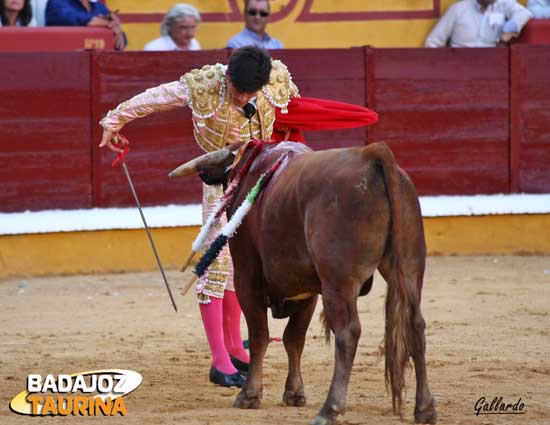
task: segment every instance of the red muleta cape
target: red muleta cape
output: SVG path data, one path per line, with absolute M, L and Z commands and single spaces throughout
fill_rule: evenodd
M 362 106 L 316 98 L 300 97 L 302 98 L 293 98 L 288 105 L 288 114 L 282 114 L 280 108 L 276 108 L 276 119 L 274 124 L 273 139 L 276 141 L 288 140 L 304 142 L 304 140 L 301 130 L 328 130 L 352 128 L 369 125 L 378 121 L 378 114 L 370 109 Z

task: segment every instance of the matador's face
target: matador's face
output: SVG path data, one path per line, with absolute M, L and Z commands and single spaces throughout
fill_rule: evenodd
M 255 96 L 256 96 L 256 92 L 251 92 L 251 93 L 239 91 L 232 83 L 228 75 L 226 75 L 228 90 L 230 97 L 231 105 L 242 108 Z

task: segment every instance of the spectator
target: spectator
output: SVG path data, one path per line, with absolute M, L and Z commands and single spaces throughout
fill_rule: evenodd
M 33 17 L 32 8 L 30 4 L 30 0 L 0 0 L 0 27 L 5 26 L 36 26 L 36 21 Z
M 51 26 L 91 26 L 104 27 L 112 29 L 115 36 L 115 50 L 123 50 L 126 46 L 127 42 L 126 37 L 121 28 L 120 21 L 117 15 L 109 10 L 105 5 L 96 0 L 49 0 L 46 7 L 46 25 Z
M 266 31 L 266 27 L 269 20 L 270 10 L 269 0 L 245 0 L 244 16 L 245 20 L 245 26 L 244 30 L 231 38 L 227 44 L 227 48 L 239 48 L 245 46 L 252 45 L 264 49 L 282 49 L 283 45 L 280 41 L 269 36 Z
M 197 50 L 201 49 L 199 42 L 194 38 L 197 27 L 201 20 L 200 14 L 196 8 L 191 5 L 183 3 L 180 3 L 173 6 L 166 14 L 161 25 L 161 37 L 149 42 L 145 45 L 144 50 L 149 51 Z
M 550 18 L 550 0 L 528 0 L 528 8 L 532 14 L 534 18 L 543 19 Z
M 518 35 L 531 16 L 530 11 L 514 0 L 461 0 L 451 6 L 437 24 L 425 41 L 425 47 L 445 47 L 449 42 L 451 47 L 494 47 L 500 42 L 506 43 Z

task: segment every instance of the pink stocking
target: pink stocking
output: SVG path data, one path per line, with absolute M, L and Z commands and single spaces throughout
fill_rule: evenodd
M 238 372 L 232 364 L 224 343 L 223 322 L 223 315 L 222 310 L 225 303 L 220 298 L 210 297 L 210 304 L 199 304 L 202 319 L 208 341 L 211 351 L 213 364 L 216 369 L 225 374 L 232 374 Z
M 249 356 L 242 345 L 242 341 L 240 325 L 241 317 L 241 310 L 235 291 L 225 290 L 224 292 L 223 307 L 223 328 L 225 345 L 229 354 L 246 363 L 250 362 Z

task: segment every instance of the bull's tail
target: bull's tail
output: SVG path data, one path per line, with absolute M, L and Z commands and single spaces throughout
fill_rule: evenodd
M 403 246 L 402 209 L 400 191 L 401 181 L 394 155 L 384 143 L 375 143 L 365 148 L 365 157 L 373 159 L 382 167 L 386 189 L 390 204 L 391 217 L 390 244 L 388 251 L 391 255 L 391 274 L 388 284 L 386 297 L 384 355 L 385 353 L 385 374 L 386 388 L 391 387 L 393 412 L 402 416 L 403 394 L 405 387 L 405 370 L 410 367 L 409 358 L 411 354 L 410 340 L 413 330 L 411 325 L 412 305 L 412 297 L 411 290 L 408 286 L 403 265 Z

